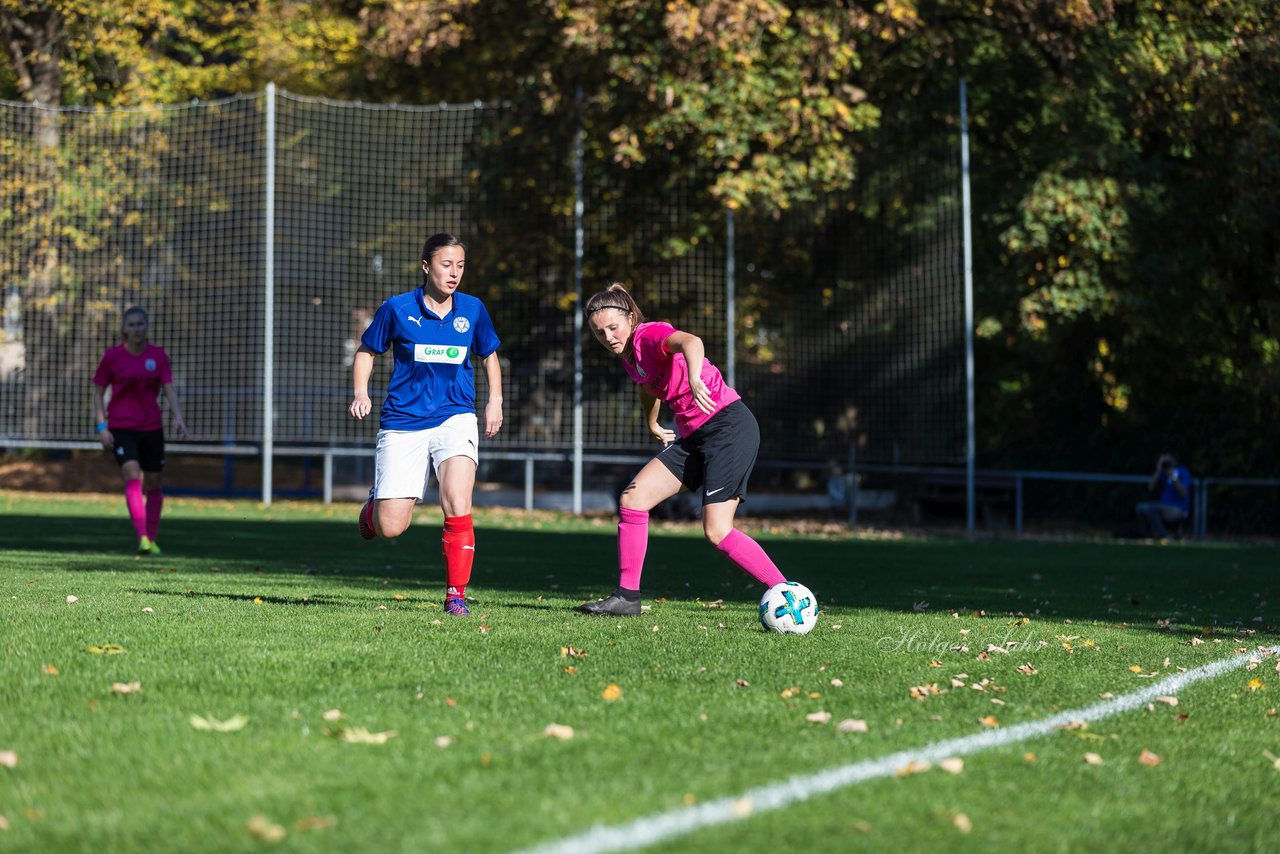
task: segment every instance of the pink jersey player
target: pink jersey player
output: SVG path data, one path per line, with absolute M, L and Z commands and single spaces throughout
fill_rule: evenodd
M 103 447 L 112 453 L 120 469 L 124 484 L 127 508 L 138 539 L 139 555 L 157 555 L 161 552 L 155 543 L 163 505 L 162 472 L 165 464 L 163 421 L 157 398 L 161 391 L 165 394 L 179 438 L 187 438 L 188 433 L 178 397 L 173 387 L 170 363 L 164 349 L 147 341 L 149 322 L 146 310 L 133 306 L 124 313 L 122 325 L 123 342 L 105 352 L 93 376 L 93 397 L 97 423 L 94 429 Z
M 581 605 L 580 610 L 595 615 L 634 616 L 641 612 L 640 579 L 647 547 L 649 511 L 684 488 L 701 493 L 704 534 L 713 545 L 756 580 L 769 587 L 787 580 L 757 542 L 733 526 L 736 511 L 746 494 L 748 480 L 756 461 L 760 442 L 759 427 L 752 413 L 706 356 L 701 338 L 662 322 L 646 322 L 638 305 L 623 285 L 615 284 L 588 299 L 584 309 L 593 334 L 602 345 L 622 359 L 625 372 L 635 382 L 649 432 L 665 446 L 624 489 L 619 500 L 619 585 L 610 596 Z M 679 435 L 659 424 L 661 404 L 671 407 Z

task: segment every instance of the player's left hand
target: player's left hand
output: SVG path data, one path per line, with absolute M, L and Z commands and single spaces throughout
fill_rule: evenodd
M 502 404 L 501 400 L 490 400 L 487 404 L 485 410 L 485 434 L 486 438 L 491 438 L 499 432 L 503 422 L 503 417 Z
M 175 430 L 177 437 L 184 440 L 189 438 L 190 434 L 187 426 L 184 420 L 181 416 L 175 416 L 174 421 Z
M 715 402 L 706 384 L 699 378 L 692 378 L 690 381 L 690 387 L 694 398 L 694 402 L 702 412 L 709 414 L 715 412 Z

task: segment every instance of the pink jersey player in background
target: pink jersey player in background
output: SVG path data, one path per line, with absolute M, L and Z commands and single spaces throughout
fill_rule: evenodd
M 93 396 L 96 420 L 95 432 L 104 448 L 112 452 L 122 474 L 128 511 L 139 543 L 139 555 L 158 555 L 160 551 L 156 541 L 163 503 L 162 474 L 165 462 L 163 420 L 157 399 L 161 390 L 165 394 L 178 437 L 187 438 L 188 432 L 177 395 L 172 384 L 171 366 L 164 349 L 149 342 L 147 336 L 149 325 L 147 311 L 137 306 L 127 309 L 122 318 L 122 343 L 107 349 L 93 376 Z M 105 399 L 110 388 L 110 401 Z
M 611 596 L 579 606 L 584 613 L 611 616 L 633 616 L 641 613 L 640 580 L 647 548 L 649 511 L 683 489 L 701 491 L 703 527 L 707 539 L 738 566 L 767 588 L 787 580 L 757 542 L 733 526 L 737 508 L 745 497 L 748 480 L 756 461 L 760 440 L 758 423 L 736 391 L 725 383 L 719 370 L 706 358 L 702 339 L 663 322 L 647 322 L 635 300 L 623 285 L 616 283 L 588 300 L 584 308 L 591 331 L 604 347 L 620 358 L 627 374 L 636 385 L 649 431 L 665 448 L 638 473 L 620 495 L 619 548 L 620 579 L 618 587 Z M 661 404 L 666 402 L 675 416 L 677 432 L 666 429 L 658 421 Z

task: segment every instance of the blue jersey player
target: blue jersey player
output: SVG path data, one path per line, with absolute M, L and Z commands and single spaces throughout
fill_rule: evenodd
M 387 299 L 378 309 L 355 355 L 353 376 L 354 396 L 348 412 L 360 421 L 373 409 L 367 391 L 375 356 L 390 351 L 395 364 L 381 411 L 375 458 L 375 483 L 358 519 L 360 533 L 365 539 L 398 537 L 409 527 L 416 502 L 424 495 L 432 467 L 437 476 L 444 519 L 442 546 L 446 568 L 445 613 L 456 616 L 468 615 L 464 590 L 470 578 L 476 548 L 471 511 L 478 458 L 478 428 L 472 358 L 479 357 L 485 369 L 489 396 L 484 412 L 486 437 L 494 437 L 502 426 L 502 373 L 497 352 L 500 342 L 487 311 L 480 299 L 458 291 L 465 268 L 465 246 L 449 233 L 437 233 L 428 238 L 422 251 L 423 287 Z

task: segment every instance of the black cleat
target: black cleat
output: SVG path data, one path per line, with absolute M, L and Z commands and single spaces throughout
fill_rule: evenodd
M 641 612 L 641 603 L 640 599 L 630 600 L 616 594 L 613 594 L 605 598 L 584 603 L 577 609 L 585 613 L 602 616 L 638 616 Z

